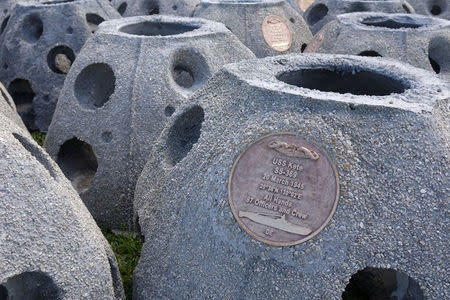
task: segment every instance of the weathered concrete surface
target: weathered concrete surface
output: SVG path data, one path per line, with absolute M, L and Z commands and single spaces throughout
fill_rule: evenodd
M 193 12 L 200 2 L 200 0 L 112 0 L 112 4 L 118 11 L 121 15 L 125 17 L 132 16 L 141 16 L 157 14 L 168 15 L 172 15 L 190 17 L 192 16 Z
M 336 20 L 323 27 L 306 49 L 305 52 L 313 52 L 347 54 L 369 56 L 377 56 L 390 57 L 430 71 L 434 71 L 450 80 L 450 21 L 413 14 L 355 13 L 339 15 Z
M 1 299 L 125 299 L 119 272 L 113 252 L 78 195 L 56 164 L 32 139 L 28 132 L 12 123 L 9 119 L 0 117 L 0 291 Z
M 57 101 L 67 73 L 77 54 L 101 21 L 121 17 L 106 0 L 79 0 L 66 2 L 19 2 L 11 12 L 9 20 L 0 39 L 1 46 L 0 53 L 0 79 L 8 89 L 16 104 L 19 113 L 29 129 L 46 132 L 50 124 Z
M 450 19 L 450 4 L 449 0 L 407 0 L 415 9 L 416 13 L 446 19 Z
M 9 94 L 4 86 L 0 82 L 0 114 L 1 114 L 12 121 L 17 125 L 23 129 L 26 130 L 25 126 L 22 121 L 18 114 L 17 115 L 16 107 L 13 100 Z
M 263 57 L 277 55 L 284 53 L 302 52 L 312 37 L 311 33 L 307 25 L 303 19 L 286 1 L 276 0 L 248 1 L 228 0 L 203 0 L 194 12 L 194 16 L 213 20 L 225 24 L 248 48 L 254 52 L 257 57 Z M 268 25 L 264 31 L 264 22 L 273 27 L 271 29 Z
M 45 148 L 58 163 L 80 193 L 82 198 L 98 223 L 115 228 L 132 223 L 132 206 L 135 184 L 153 144 L 169 119 L 195 90 L 202 86 L 222 65 L 254 57 L 252 53 L 221 24 L 207 20 L 164 16 L 148 16 L 127 18 L 105 22 L 93 38 L 86 44 L 67 77 L 56 112 L 45 142 Z M 71 153 L 78 153 L 78 149 L 83 149 L 81 156 L 73 157 Z
M 315 0 L 287 0 L 288 3 L 298 12 L 299 12 L 302 16 L 305 12 L 309 7 L 309 6 L 313 4 Z
M 396 13 L 413 13 L 415 12 L 412 6 L 407 1 L 399 0 L 316 0 L 313 5 L 310 6 L 304 14 L 305 20 L 309 26 L 313 34 L 316 34 L 323 26 L 336 19 L 337 15 L 355 12 L 373 12 Z
M 449 299 L 450 286 L 447 265 L 449 234 L 448 202 L 450 198 L 449 165 L 450 133 L 449 110 L 450 88 L 448 83 L 430 72 L 392 60 L 367 57 L 311 54 L 282 56 L 228 65 L 191 98 L 191 105 L 172 118 L 172 124 L 163 131 L 137 184 L 135 203 L 145 241 L 141 258 L 134 275 L 135 299 L 168 298 L 293 299 L 339 299 L 350 277 L 367 266 L 394 269 L 405 273 L 417 281 L 426 299 Z M 292 247 L 275 247 L 256 241 L 239 226 L 230 209 L 227 186 L 232 166 L 240 154 L 258 138 L 274 132 L 294 132 L 321 146 L 335 162 L 340 180 L 340 197 L 336 212 L 324 230 L 307 242 Z

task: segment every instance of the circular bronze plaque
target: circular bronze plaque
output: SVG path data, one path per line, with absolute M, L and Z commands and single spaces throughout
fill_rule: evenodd
M 331 218 L 336 208 L 339 196 L 339 180 L 335 166 L 326 153 L 316 145 L 293 133 L 276 133 L 262 138 L 256 141 L 239 156 L 234 165 L 230 176 L 228 190 L 230 203 L 234 216 L 242 227 L 255 238 L 268 244 L 280 246 L 289 246 L 307 241 L 321 231 L 327 224 Z
M 291 32 L 284 19 L 278 16 L 270 15 L 264 19 L 262 26 L 262 30 L 264 38 L 266 42 L 269 46 L 275 50 L 280 52 L 288 50 L 291 46 L 292 42 L 292 36 Z
M 297 0 L 298 6 L 301 11 L 304 12 L 308 9 L 315 0 Z

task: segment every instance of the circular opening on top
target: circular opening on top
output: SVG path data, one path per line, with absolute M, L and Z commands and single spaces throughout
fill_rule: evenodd
M 127 4 L 128 3 L 125 2 L 121 3 L 117 10 L 118 10 L 119 14 L 122 16 L 123 16 L 127 8 Z
M 96 173 L 98 166 L 97 157 L 91 146 L 87 143 L 76 138 L 72 138 L 64 143 L 59 150 L 57 157 L 57 162 L 66 177 L 71 181 L 74 188 L 80 193 L 87 191 Z
M 22 35 L 23 39 L 30 43 L 34 43 L 39 40 L 42 34 L 44 29 L 43 27 L 43 23 L 41 19 L 38 15 L 34 14 L 25 17 L 23 22 L 22 25 Z
M 345 70 L 317 68 L 318 69 L 303 69 L 295 71 L 291 71 L 283 73 L 277 76 L 277 79 L 288 84 L 303 88 L 325 92 L 330 92 L 343 94 L 348 93 L 356 95 L 379 96 L 384 96 L 396 93 L 402 93 L 409 88 L 405 83 L 397 79 L 369 70 Z
M 423 292 L 416 280 L 410 277 L 406 274 L 392 269 L 385 269 L 368 267 L 363 270 L 358 272 L 352 276 L 342 295 L 342 299 L 346 300 L 355 299 L 410 299 L 421 300 L 425 299 Z
M 4 34 L 3 33 L 6 27 L 10 17 L 9 15 L 7 16 L 6 16 L 1 25 L 0 30 L 0 34 Z
M 192 48 L 186 49 L 179 49 L 174 52 L 172 59 L 171 71 L 172 77 L 175 83 L 181 88 L 190 92 L 191 92 L 200 87 L 208 78 L 210 74 L 209 66 L 201 53 L 197 50 Z
M 322 4 L 318 4 L 314 6 L 313 6 L 309 12 L 306 19 L 307 19 L 308 24 L 313 25 L 314 25 L 325 17 L 328 13 L 328 8 L 326 5 Z
M 359 56 L 374 57 L 381 57 L 383 56 L 378 53 L 378 52 L 371 50 L 366 50 L 368 51 L 363 51 L 358 54 Z
M 423 26 L 423 24 L 418 23 L 415 20 L 408 16 L 398 16 L 394 17 L 386 16 L 375 16 L 373 17 L 369 17 L 362 20 L 361 23 L 367 26 L 371 26 L 378 27 L 393 29 L 412 28 L 412 29 L 419 28 Z
M 24 79 L 15 79 L 10 83 L 8 87 L 8 91 L 15 103 L 16 107 L 18 113 L 25 113 L 31 108 L 35 94 L 33 90 L 29 81 Z
M 75 95 L 80 104 L 87 108 L 93 109 L 101 107 L 107 102 L 108 102 L 115 89 L 115 83 L 116 79 L 113 71 L 110 66 L 104 63 L 95 63 L 84 68 L 76 78 L 74 88 Z
M 119 31 L 125 33 L 133 35 L 148 36 L 165 36 L 182 34 L 188 32 L 198 29 L 200 25 L 189 24 L 177 23 L 172 23 L 157 21 L 146 21 L 138 23 L 127 25 L 119 29 Z
M 175 166 L 179 162 L 189 153 L 193 146 L 197 142 L 200 137 L 202 124 L 204 120 L 204 112 L 201 106 L 194 106 L 179 116 L 178 117 L 169 131 L 166 143 L 167 149 L 167 161 L 171 166 Z
M 51 278 L 43 272 L 32 271 L 34 272 L 26 272 L 19 274 L 7 279 L 7 281 L 0 284 L 0 299 L 27 299 L 31 300 L 44 299 L 59 299 L 61 296 L 61 291 Z
M 71 48 L 66 46 L 62 45 L 52 48 L 47 56 L 47 62 L 50 69 L 54 72 L 58 74 L 67 74 L 69 71 L 73 62 L 75 59 L 75 55 Z

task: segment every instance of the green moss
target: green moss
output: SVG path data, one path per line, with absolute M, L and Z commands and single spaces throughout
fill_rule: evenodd
M 128 299 L 132 299 L 133 279 L 133 273 L 136 266 L 139 260 L 141 252 L 142 246 L 142 242 L 139 236 L 135 236 L 133 232 L 126 228 L 124 228 L 122 234 L 116 234 L 109 230 L 101 229 L 104 235 L 110 244 L 115 254 L 117 260 L 123 283 L 127 300 Z
M 39 132 L 35 131 L 37 132 L 31 132 L 31 135 L 36 142 L 41 146 L 43 146 L 46 135 L 47 134 Z

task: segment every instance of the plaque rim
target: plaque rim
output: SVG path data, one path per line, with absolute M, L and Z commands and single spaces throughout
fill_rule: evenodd
M 273 246 L 278 246 L 285 247 L 297 245 L 305 242 L 313 238 L 318 234 L 328 225 L 335 213 L 339 201 L 340 195 L 340 185 L 339 174 L 336 167 L 334 162 L 325 150 L 315 141 L 311 139 L 306 139 L 305 137 L 293 132 L 278 132 L 274 133 L 267 134 L 256 139 L 243 150 L 234 161 L 228 180 L 227 189 L 229 202 L 233 215 L 235 219 L 239 224 L 246 232 L 248 234 L 257 240 L 266 244 Z M 231 189 L 231 181 L 237 164 L 241 158 L 256 142 L 274 135 L 290 135 L 297 136 L 312 144 L 318 148 L 323 153 L 330 164 L 331 164 L 336 181 L 336 195 L 333 207 L 329 215 L 322 225 L 311 234 L 302 239 L 291 242 L 282 243 L 276 242 L 271 241 L 257 235 L 250 230 L 239 218 L 233 203 L 230 191 Z
M 264 18 L 261 25 L 261 29 L 264 40 L 269 47 L 274 50 L 278 52 L 286 52 L 290 50 L 292 46 L 293 40 L 292 30 L 291 29 L 288 24 L 288 21 L 287 21 L 282 17 L 274 14 L 270 14 Z M 289 37 L 289 44 L 286 50 L 279 50 L 273 47 L 274 46 L 270 44 L 266 37 L 265 30 L 264 31 L 266 20 L 270 18 L 273 17 L 280 19 L 287 28 L 288 29 Z

